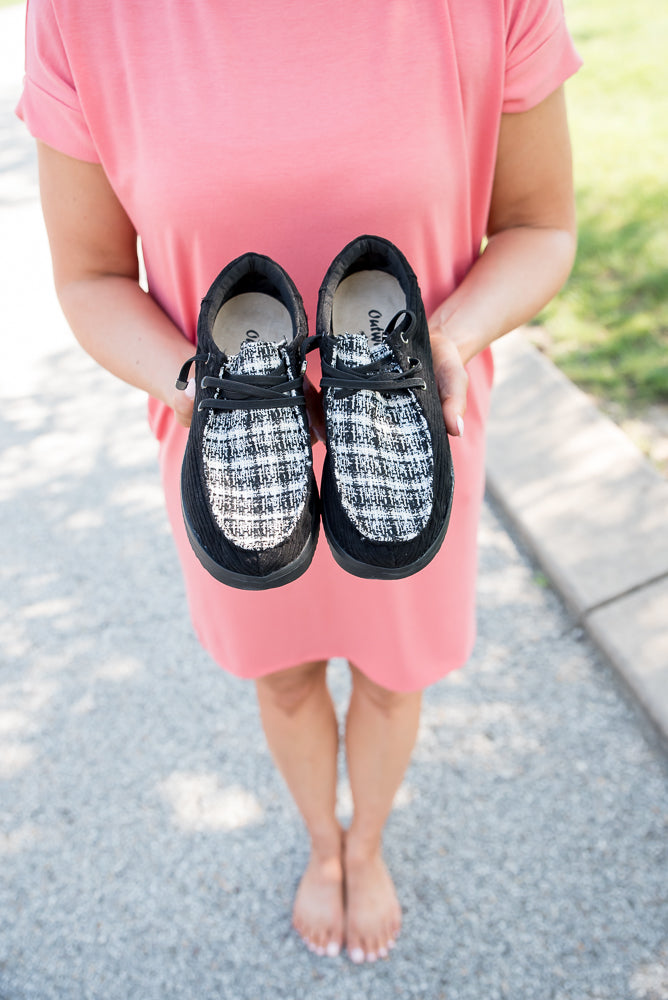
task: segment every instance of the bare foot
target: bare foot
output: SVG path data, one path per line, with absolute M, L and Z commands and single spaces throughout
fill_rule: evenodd
M 345 846 L 344 860 L 346 885 L 346 943 L 349 956 L 353 962 L 359 963 L 387 957 L 397 938 L 401 925 L 401 911 L 392 879 L 383 861 L 380 849 L 368 853 L 356 850 L 348 841 Z
M 317 954 L 333 957 L 339 954 L 343 943 L 344 915 L 343 900 L 343 867 L 340 853 L 321 857 L 313 852 L 298 888 L 293 911 L 293 925 L 308 947 Z

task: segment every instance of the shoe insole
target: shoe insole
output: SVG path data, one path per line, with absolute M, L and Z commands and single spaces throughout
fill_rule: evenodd
M 289 311 L 279 300 L 270 295 L 258 292 L 240 294 L 226 301 L 218 312 L 214 321 L 212 333 L 213 339 L 217 346 L 229 356 L 236 355 L 244 341 L 289 342 L 293 339 L 293 327 Z
M 371 345 L 380 344 L 386 326 L 396 313 L 406 307 L 405 295 L 398 280 L 387 272 L 376 270 L 368 270 L 353 273 L 342 281 L 334 294 L 332 316 L 332 329 L 335 336 L 347 333 L 365 333 Z

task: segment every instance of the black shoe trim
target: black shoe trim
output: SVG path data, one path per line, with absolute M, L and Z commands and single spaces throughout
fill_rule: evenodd
M 416 560 L 408 564 L 391 566 L 387 565 L 377 565 L 355 559 L 339 545 L 328 521 L 327 508 L 324 504 L 321 515 L 326 538 L 331 552 L 335 560 L 340 567 L 350 574 L 364 579 L 387 580 L 399 580 L 415 574 L 427 566 L 433 559 L 441 547 L 448 529 L 452 507 L 452 499 L 454 488 L 454 478 L 453 476 L 447 514 L 438 534 L 428 549 Z
M 238 573 L 220 564 L 213 559 L 203 545 L 188 518 L 185 508 L 182 502 L 182 512 L 187 535 L 190 543 L 198 559 L 207 572 L 221 583 L 239 589 L 250 591 L 259 591 L 279 587 L 292 582 L 297 579 L 308 569 L 316 549 L 319 531 L 319 513 L 316 509 L 311 532 L 307 538 L 304 548 L 297 558 L 290 563 L 272 572 L 262 576 Z

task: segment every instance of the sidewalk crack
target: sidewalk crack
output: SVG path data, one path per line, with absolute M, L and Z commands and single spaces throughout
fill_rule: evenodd
M 585 609 L 582 615 L 583 620 L 593 613 L 609 606 L 621 600 L 656 584 L 668 579 L 668 571 L 664 571 L 633 586 L 628 588 Z

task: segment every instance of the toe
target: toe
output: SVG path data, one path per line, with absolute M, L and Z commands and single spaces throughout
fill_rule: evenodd
M 388 929 L 388 939 L 395 943 L 400 934 L 401 928 L 401 918 L 402 917 L 398 916 L 390 922 Z
M 376 962 L 380 956 L 380 951 L 384 942 L 383 936 L 374 936 L 367 939 L 365 951 L 366 961 L 372 963 Z
M 340 954 L 342 945 L 342 933 L 338 933 L 334 928 L 327 928 L 324 930 L 314 929 L 310 929 L 306 934 L 302 935 L 305 942 L 311 951 L 320 957 L 336 957 Z

